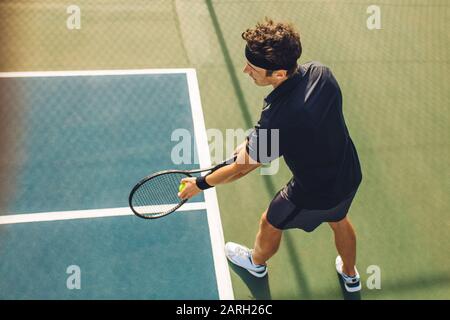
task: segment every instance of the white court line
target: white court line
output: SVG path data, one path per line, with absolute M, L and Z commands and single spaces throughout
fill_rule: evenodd
M 130 215 L 134 215 L 129 207 L 123 207 L 121 208 L 91 209 L 89 210 L 77 210 L 54 212 L 35 213 L 4 215 L 0 216 L 0 225 L 7 224 L 28 223 L 33 222 L 56 221 L 62 220 L 83 219 L 90 218 L 113 217 Z M 205 202 L 194 202 L 192 203 L 186 203 L 176 211 L 191 211 L 208 209 Z
M 184 68 L 174 69 L 137 69 L 115 70 L 80 70 L 58 71 L 44 71 L 10 72 L 0 72 L 0 78 L 33 77 L 50 77 L 73 76 L 97 76 L 120 75 L 134 75 L 157 74 L 187 74 L 193 70 L 193 69 Z
M 215 187 L 204 191 L 204 194 L 207 207 L 207 216 L 210 233 L 213 257 L 220 300 L 233 300 L 234 296 L 228 264 L 224 249 L 224 238 L 216 192 Z M 200 168 L 205 168 L 211 165 L 208 143 L 199 90 L 197 78 L 195 69 L 191 69 L 187 73 L 190 101 L 194 125 L 194 130 L 197 147 Z

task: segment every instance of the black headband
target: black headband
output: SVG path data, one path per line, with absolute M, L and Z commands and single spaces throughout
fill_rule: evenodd
M 246 44 L 245 51 L 245 55 L 248 61 L 252 64 L 263 69 L 275 71 L 276 70 L 289 70 L 295 67 L 296 63 L 289 65 L 278 65 L 274 63 L 273 63 L 261 56 L 256 55 Z

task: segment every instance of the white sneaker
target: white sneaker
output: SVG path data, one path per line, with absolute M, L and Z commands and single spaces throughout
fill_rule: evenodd
M 356 275 L 354 276 L 349 276 L 345 274 L 342 270 L 343 266 L 343 262 L 341 257 L 338 255 L 335 262 L 336 267 L 336 271 L 338 272 L 342 279 L 344 283 L 345 289 L 349 292 L 356 292 L 361 290 L 360 276 L 355 265 L 355 269 Z
M 246 247 L 232 242 L 228 242 L 225 246 L 225 253 L 228 259 L 234 264 L 247 270 L 248 272 L 257 277 L 264 277 L 267 273 L 267 265 L 257 265 L 253 263 L 252 256 L 252 250 Z

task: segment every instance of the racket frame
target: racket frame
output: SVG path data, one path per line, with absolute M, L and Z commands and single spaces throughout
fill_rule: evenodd
M 209 171 L 213 172 L 226 165 L 230 164 L 236 160 L 237 155 L 234 156 L 226 160 L 221 163 L 211 167 L 203 169 L 183 170 L 166 170 L 160 171 L 150 175 L 143 178 L 134 186 L 129 195 L 128 199 L 129 205 L 133 213 L 139 217 L 145 219 L 155 219 L 160 218 L 166 216 L 180 208 L 182 205 L 188 201 L 188 199 L 180 200 L 179 204 L 169 211 L 160 214 L 156 214 L 153 216 L 146 216 L 137 212 L 134 208 L 132 204 L 132 200 L 135 193 L 138 188 L 148 181 L 157 177 L 161 175 L 174 173 L 183 174 L 187 177 L 193 177 L 192 174 L 204 172 Z

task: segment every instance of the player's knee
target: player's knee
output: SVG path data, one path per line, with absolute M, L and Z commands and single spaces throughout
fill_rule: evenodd
M 330 226 L 334 232 L 343 233 L 341 232 L 348 233 L 349 233 L 355 236 L 355 231 L 349 220 L 346 218 L 343 219 L 337 222 L 328 222 Z
M 260 221 L 260 228 L 269 231 L 275 232 L 279 232 L 280 230 L 275 227 L 271 224 L 267 218 L 267 211 L 265 211 L 262 215 Z
M 262 215 L 260 219 L 260 227 L 266 227 L 270 226 L 270 224 L 268 220 L 267 219 L 267 211 L 265 211 Z
M 337 231 L 345 227 L 349 224 L 347 217 L 346 217 L 341 220 L 336 222 L 328 222 L 333 231 Z
M 328 222 L 329 225 L 333 231 L 337 231 L 338 227 L 338 226 L 337 222 Z

